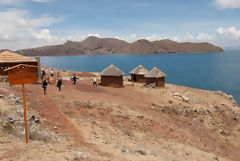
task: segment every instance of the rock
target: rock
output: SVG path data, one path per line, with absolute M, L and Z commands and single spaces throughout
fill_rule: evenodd
M 102 135 L 96 135 L 93 137 L 98 138 L 102 137 L 100 136 Z
M 14 96 L 14 94 L 9 94 L 8 98 L 10 99 L 14 99 L 15 94 Z
M 225 129 L 221 129 L 217 131 L 220 131 L 218 132 L 226 136 L 229 136 L 230 134 L 231 133 L 227 130 Z
M 44 122 L 45 122 L 49 121 L 45 118 L 41 120 Z
M 15 108 L 16 108 L 16 112 L 22 117 L 24 116 L 24 111 L 22 105 L 16 105 Z
M 12 117 L 9 117 L 8 115 L 7 121 L 11 123 L 14 123 L 15 121 L 16 120 Z
M 155 88 L 156 86 L 156 84 L 154 83 L 152 83 L 147 85 L 144 87 L 151 88 Z
M 75 157 L 70 160 L 72 161 L 79 161 L 81 160 L 77 157 Z
M 174 98 L 175 98 L 182 101 L 187 102 L 191 101 L 190 100 L 190 98 L 184 95 L 179 94 L 181 93 L 176 92 L 170 95 L 174 96 Z
M 20 97 L 16 97 L 14 100 L 15 104 L 19 104 L 21 101 Z
M 65 150 L 58 148 L 56 149 L 55 150 L 56 153 L 61 153 L 65 152 Z
M 146 152 L 141 150 L 137 150 L 136 153 L 142 155 L 147 155 L 147 153 Z
M 77 152 L 76 154 L 80 156 L 85 159 L 89 158 L 88 157 L 87 155 L 82 152 Z
M 40 121 L 38 117 L 33 115 L 32 118 L 33 116 L 33 120 L 35 123 L 39 123 Z
M 58 127 L 54 126 L 54 130 L 57 130 L 57 128 Z
M 190 98 L 186 96 L 183 95 L 182 97 L 183 101 L 188 102 L 190 101 Z
M 2 94 L 0 94 L 0 98 L 4 98 L 4 95 Z
M 124 153 L 127 152 L 129 152 L 129 149 L 128 148 L 124 146 L 120 146 L 119 149 L 121 151 Z

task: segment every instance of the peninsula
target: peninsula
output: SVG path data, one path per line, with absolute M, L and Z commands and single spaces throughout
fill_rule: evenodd
M 18 50 L 17 53 L 27 56 L 64 56 L 77 55 L 100 54 L 98 53 L 105 54 L 151 54 L 156 53 L 154 54 L 169 53 L 204 53 L 221 52 L 224 50 L 219 47 L 206 42 L 200 43 L 196 43 L 186 42 L 180 43 L 167 39 L 156 41 L 150 41 L 143 39 L 141 39 L 135 42 L 131 43 L 121 40 L 114 38 L 100 38 L 91 36 L 86 39 L 80 42 L 66 41 L 64 44 L 60 45 L 45 46 L 36 48 Z

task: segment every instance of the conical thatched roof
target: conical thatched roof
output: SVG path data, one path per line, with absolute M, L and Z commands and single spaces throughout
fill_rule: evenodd
M 23 56 L 8 50 L 3 50 L 5 51 L 1 51 L 0 54 L 0 63 L 17 63 L 32 62 L 38 62 L 36 61 L 38 60 L 27 57 Z
M 100 74 L 102 76 L 122 76 L 126 74 L 124 73 L 120 70 L 120 69 L 115 66 L 111 64 L 110 66 L 103 70 Z
M 131 74 L 144 75 L 148 73 L 148 70 L 141 65 L 138 66 L 129 73 Z
M 162 71 L 155 67 L 144 76 L 148 78 L 153 78 L 166 77 L 166 74 L 162 72 Z

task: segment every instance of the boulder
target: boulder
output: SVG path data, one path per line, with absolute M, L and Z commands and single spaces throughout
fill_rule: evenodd
M 4 98 L 4 95 L 2 94 L 0 94 L 0 98 Z

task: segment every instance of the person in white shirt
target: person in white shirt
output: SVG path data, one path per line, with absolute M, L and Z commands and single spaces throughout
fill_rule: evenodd
M 95 76 L 93 79 L 93 86 L 97 86 L 97 81 Z

